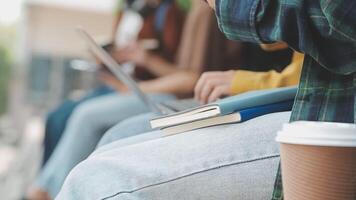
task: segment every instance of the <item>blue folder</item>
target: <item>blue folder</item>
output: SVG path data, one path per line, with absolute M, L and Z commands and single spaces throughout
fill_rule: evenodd
M 219 105 L 221 115 L 226 115 L 234 112 L 239 111 L 250 108 L 267 105 L 273 104 L 286 101 L 294 100 L 297 92 L 297 87 L 284 87 L 286 88 L 281 88 L 264 90 L 260 90 L 249 92 L 234 96 L 225 98 L 220 100 L 213 104 Z
M 287 111 L 289 111 L 292 109 L 294 102 L 293 100 L 287 100 L 289 101 L 285 101 L 266 105 L 258 106 L 238 111 L 240 113 L 241 117 L 241 122 L 243 122 L 260 116 L 272 113 Z

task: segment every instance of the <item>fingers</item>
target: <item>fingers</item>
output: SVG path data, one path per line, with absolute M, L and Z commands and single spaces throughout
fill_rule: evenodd
M 212 92 L 215 86 L 210 82 L 207 82 L 203 87 L 200 94 L 199 95 L 199 100 L 202 104 L 206 104 L 208 101 L 209 94 Z
M 126 62 L 124 61 L 128 59 L 127 58 L 126 52 L 121 49 L 119 50 L 120 49 L 116 50 L 111 54 L 114 58 L 116 61 L 121 62 Z
M 197 85 L 195 92 L 195 96 L 198 101 L 203 104 L 209 103 L 208 102 L 210 94 L 214 91 L 216 87 L 218 87 L 222 85 L 224 85 L 224 79 L 220 79 L 222 78 L 213 74 L 201 78 L 199 85 Z
M 117 51 L 114 55 L 115 60 L 117 60 L 117 61 L 122 63 L 126 62 L 130 62 L 134 60 L 135 56 L 134 52 L 130 51 L 129 51 L 119 50 L 121 51 Z
M 196 85 L 194 89 L 194 96 L 195 100 L 200 101 L 200 95 L 204 85 L 205 85 L 205 83 L 207 79 L 206 77 L 207 75 L 205 72 L 204 75 L 203 73 L 197 82 Z
M 199 101 L 203 104 L 205 104 L 209 102 L 209 97 L 211 96 L 212 92 L 218 89 L 217 93 L 219 91 L 221 90 L 217 88 L 223 87 L 225 84 L 223 79 L 216 78 L 212 79 L 213 78 L 206 80 L 206 82 L 202 89 L 200 94 L 199 97 Z M 221 91 L 224 92 L 226 91 Z
M 217 100 L 221 97 L 225 95 L 226 95 L 226 86 L 224 85 L 220 86 L 218 86 L 213 89 L 213 90 L 210 94 L 208 98 L 207 103 L 211 103 L 216 101 Z M 227 89 L 229 89 L 228 87 Z
M 115 55 L 115 59 L 120 62 L 132 62 L 138 65 L 143 65 L 146 61 L 148 53 L 148 52 L 135 43 L 132 43 L 120 49 L 116 50 Z
M 130 51 L 134 50 L 138 48 L 138 46 L 137 42 L 131 42 L 126 45 L 121 48 L 126 51 Z
M 124 49 L 125 51 L 132 52 L 138 52 L 144 50 L 137 42 L 133 42 L 135 43 L 131 43 L 127 45 Z
M 194 90 L 195 94 L 195 99 L 201 103 L 204 104 L 216 101 L 219 98 L 226 95 L 230 95 L 230 89 L 231 85 L 235 72 L 233 71 L 228 71 L 224 72 L 208 72 L 204 73 L 198 81 L 196 85 Z
M 212 81 L 211 80 L 215 75 L 216 77 L 217 72 L 206 72 L 202 74 L 197 83 L 194 90 L 195 98 L 198 101 L 202 103 L 205 103 L 203 99 L 204 99 L 203 90 L 204 91 L 205 91 L 204 93 L 207 93 L 205 92 L 210 90 L 209 89 L 208 81 Z

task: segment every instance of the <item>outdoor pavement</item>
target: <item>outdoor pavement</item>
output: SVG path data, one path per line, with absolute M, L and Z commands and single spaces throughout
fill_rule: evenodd
M 28 187 L 32 182 L 39 168 L 42 154 L 41 146 L 43 135 L 43 124 L 41 119 L 37 118 L 30 118 L 25 126 L 23 134 L 16 132 L 16 127 L 12 127 L 8 121 L 3 119 L 0 120 L 0 200 L 18 200 L 22 198 Z

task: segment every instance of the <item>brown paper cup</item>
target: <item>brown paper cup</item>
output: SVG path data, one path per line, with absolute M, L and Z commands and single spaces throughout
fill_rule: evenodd
M 276 140 L 281 143 L 282 178 L 284 191 L 284 198 L 287 200 L 356 200 L 356 126 L 350 125 L 331 123 L 303 122 L 297 122 L 285 126 L 283 131 L 279 132 Z

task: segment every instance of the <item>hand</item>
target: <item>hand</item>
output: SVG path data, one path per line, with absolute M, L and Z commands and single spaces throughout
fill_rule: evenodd
M 230 71 L 220 72 L 206 72 L 202 74 L 195 87 L 195 99 L 199 101 L 199 102 L 203 104 L 210 103 L 215 101 L 221 97 L 228 95 L 232 95 L 231 92 L 231 87 L 235 73 L 235 71 L 231 70 Z
M 260 44 L 261 48 L 266 51 L 269 52 L 270 52 L 286 49 L 288 48 L 288 44 L 284 42 L 274 42 L 276 43 L 266 44 Z
M 99 71 L 97 75 L 98 79 L 100 80 L 109 86 L 113 88 L 117 91 L 123 93 L 127 93 L 129 90 L 125 84 L 124 84 L 120 81 L 113 75 L 109 72 L 103 71 Z
M 148 58 L 148 52 L 144 49 L 137 43 L 135 42 L 136 43 L 132 43 L 121 49 L 117 50 L 116 51 L 114 54 L 115 59 L 120 62 L 132 62 L 137 65 L 141 66 L 145 66 L 145 64 Z

